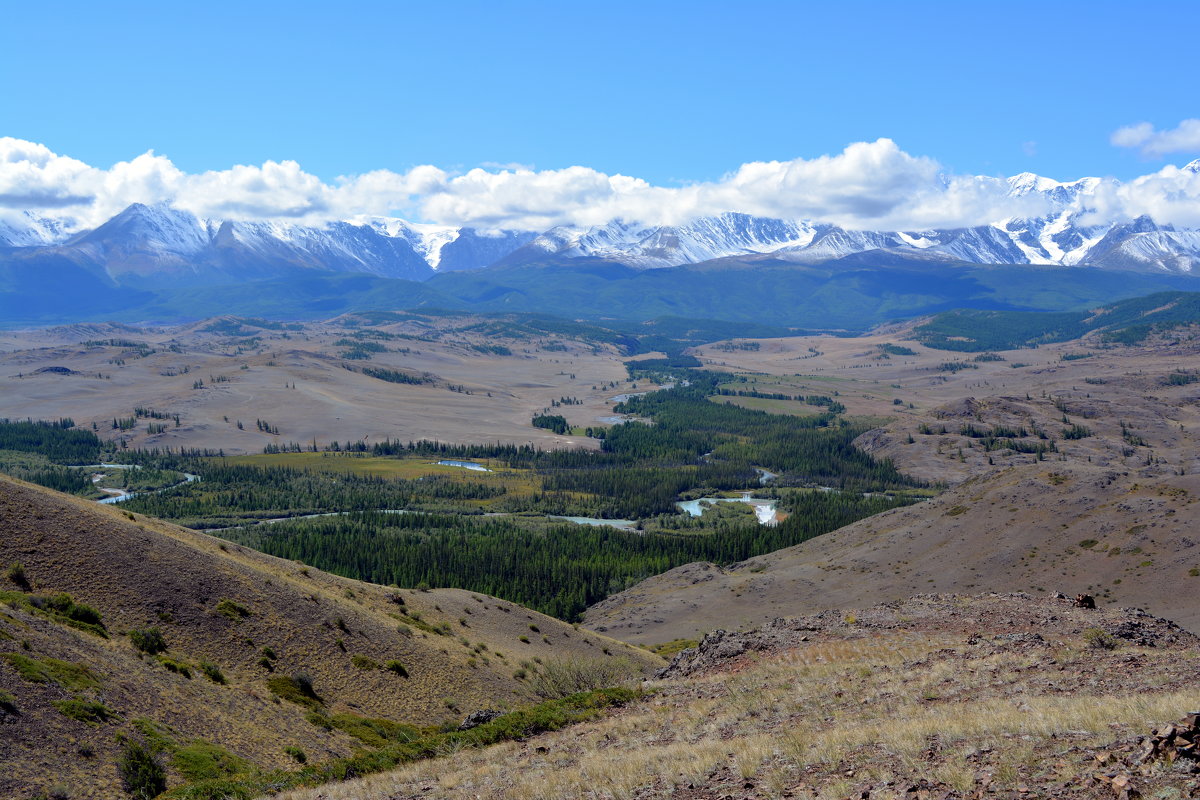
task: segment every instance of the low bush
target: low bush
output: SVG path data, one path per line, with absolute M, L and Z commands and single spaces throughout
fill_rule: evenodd
M 331 727 L 342 731 L 371 747 L 382 747 L 390 743 L 414 741 L 420 734 L 416 727 L 383 719 L 362 717 L 348 712 L 329 717 Z
M 226 684 L 227 682 L 225 677 L 217 665 L 207 661 L 201 660 L 199 663 L 199 668 L 210 681 L 217 684 Z
M 28 595 L 22 592 L 0 591 L 0 601 L 12 607 L 21 609 L 44 616 L 55 622 L 89 632 L 104 638 L 108 637 L 100 613 L 94 608 L 74 601 L 70 594 L 62 593 L 51 596 Z
M 166 790 L 166 776 L 164 768 L 148 750 L 136 741 L 127 740 L 124 744 L 122 753 L 117 766 L 124 790 L 137 800 L 151 800 Z
M 1109 634 L 1098 628 L 1089 628 L 1083 632 L 1083 638 L 1087 646 L 1092 649 L 1109 650 L 1115 650 L 1120 646 L 1120 642 L 1118 638 Z
M 548 660 L 531 676 L 529 686 L 539 696 L 550 699 L 562 698 L 579 693 L 616 685 L 631 679 L 638 674 L 636 667 L 626 659 L 594 659 L 571 658 Z
M 399 660 L 388 660 L 385 665 L 386 669 L 402 677 L 409 677 L 409 674 L 405 666 Z
M 252 613 L 249 608 L 235 601 L 228 599 L 221 599 L 216 606 L 216 611 L 220 614 L 232 620 L 240 620 L 250 616 Z
M 323 701 L 313 688 L 311 679 L 303 673 L 298 673 L 292 676 L 276 676 L 267 680 L 267 688 L 281 699 L 316 710 L 322 705 Z
M 13 562 L 6 571 L 6 576 L 9 581 L 25 590 L 29 590 L 30 586 L 28 579 L 23 566 L 20 562 Z
M 654 653 L 665 658 L 669 658 L 684 650 L 698 646 L 698 641 L 689 639 L 676 639 L 648 648 Z
M 166 651 L 168 647 L 160 629 L 156 627 L 143 630 L 135 629 L 129 631 L 129 636 L 132 643 L 137 650 L 152 655 Z

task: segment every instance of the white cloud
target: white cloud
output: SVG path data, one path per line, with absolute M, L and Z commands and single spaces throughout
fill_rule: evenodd
M 1200 119 L 1184 119 L 1175 129 L 1157 131 L 1151 123 L 1145 122 L 1120 128 L 1111 135 L 1110 141 L 1114 146 L 1138 149 L 1143 156 L 1158 158 L 1174 153 L 1200 152 Z
M 416 221 L 490 229 L 508 228 L 541 231 L 557 225 L 590 226 L 618 218 L 650 224 L 681 224 L 697 217 L 733 211 L 773 217 L 831 222 L 851 228 L 905 230 L 976 225 L 1011 217 L 1038 216 L 1050 210 L 1046 198 L 1035 192 L 1013 196 L 1004 178 L 948 174 L 935 159 L 908 154 L 889 138 L 851 144 L 840 153 L 809 159 L 746 163 L 715 181 L 667 187 L 622 174 L 611 175 L 580 166 L 540 171 L 518 165 L 495 169 L 476 168 L 457 175 L 427 164 L 401 173 L 383 169 L 326 182 L 291 161 L 238 166 L 199 174 L 184 174 L 167 157 L 150 152 L 104 170 L 55 153 L 43 145 L 12 138 L 0 138 L 0 216 L 26 210 L 57 218 L 74 219 L 80 227 L 96 226 L 133 202 L 166 203 L 214 219 L 271 219 L 308 223 L 364 216 L 399 216 Z M 1200 224 L 1200 177 L 1195 172 L 1169 167 L 1124 185 L 1107 178 L 1087 200 L 1089 207 L 1106 218 L 1130 218 L 1147 212 L 1163 223 Z M 1158 134 L 1137 129 L 1123 135 L 1122 141 L 1148 142 Z
M 1090 211 L 1086 221 L 1099 222 L 1130 219 L 1146 214 L 1160 224 L 1171 224 L 1179 227 L 1200 228 L 1200 171 L 1168 165 L 1157 172 L 1142 176 L 1126 183 L 1108 181 L 1101 183 L 1088 203 Z

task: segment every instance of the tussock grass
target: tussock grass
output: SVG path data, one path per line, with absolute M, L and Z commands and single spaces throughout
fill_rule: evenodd
M 16 653 L 6 653 L 1 656 L 26 680 L 35 683 L 53 683 L 69 690 L 78 690 L 100 688 L 100 679 L 86 666 L 48 657 L 39 659 L 26 656 Z

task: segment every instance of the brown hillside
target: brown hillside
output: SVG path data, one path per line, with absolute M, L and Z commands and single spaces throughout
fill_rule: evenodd
M 0 567 L 21 563 L 28 586 L 0 576 L 6 606 L 0 606 L 0 688 L 13 697 L 1 710 L 0 797 L 31 797 L 56 785 L 70 788 L 72 798 L 123 797 L 117 773 L 117 734 L 137 735 L 143 718 L 166 726 L 178 746 L 202 738 L 257 766 L 283 768 L 294 764 L 283 748 L 298 747 L 313 761 L 350 753 L 358 743 L 344 733 L 308 722 L 304 706 L 278 700 L 266 685 L 269 678 L 307 673 L 327 715 L 347 713 L 421 725 L 458 719 L 473 709 L 511 707 L 528 701 L 532 693 L 514 675 L 525 662 L 554 657 L 627 658 L 644 667 L 659 663 L 655 657 L 506 602 L 460 590 L 402 591 L 343 579 L 161 522 L 64 496 L 0 476 Z M 109 638 L 64 624 L 63 618 L 36 610 L 30 599 L 64 592 L 99 611 Z M 163 656 L 190 669 L 190 679 L 135 649 L 127 631 L 159 627 L 169 648 Z M 73 719 L 51 704 L 76 698 L 101 702 L 112 714 L 107 721 Z M 30 669 L 55 672 L 49 658 L 86 668 L 86 674 L 63 667 L 48 680 L 30 679 Z M 201 660 L 218 666 L 227 684 L 214 683 L 199 668 Z M 393 659 L 405 665 L 407 678 L 384 667 Z M 276 657 L 263 663 L 265 647 Z
M 515 743 L 461 753 L 355 781 L 283 794 L 279 800 L 353 800 L 603 798 L 710 800 L 838 799 L 921 800 L 1040 798 L 1184 798 L 1200 796 L 1200 764 L 1194 751 L 1200 734 L 1196 636 L 1136 609 L 1076 609 L 1069 600 L 1018 594 L 923 595 L 884 605 L 782 620 L 746 633 L 714 633 L 695 649 L 684 652 L 650 685 L 654 692 L 609 718 Z
M 923 591 L 958 592 L 1025 590 L 1035 592 L 1095 593 L 1100 602 L 1139 606 L 1168 617 L 1193 630 L 1200 630 L 1200 539 L 1195 532 L 1200 521 L 1200 475 L 1142 478 L 1087 464 L 1044 463 L 1013 467 L 968 481 L 931 500 L 870 518 L 804 543 L 723 569 L 711 564 L 689 564 L 651 578 L 588 609 L 587 627 L 627 641 L 654 643 L 693 637 L 716 628 L 738 628 L 761 624 L 773 618 L 849 606 L 857 603 L 891 601 Z

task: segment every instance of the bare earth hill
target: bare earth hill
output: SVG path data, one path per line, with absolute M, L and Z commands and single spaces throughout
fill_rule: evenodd
M 168 524 L 0 477 L 0 563 L 8 572 L 0 581 L 0 750 L 0 797 L 33 797 L 59 786 L 73 798 L 124 798 L 116 768 L 119 735 L 166 741 L 171 785 L 179 783 L 198 760 L 216 776 L 248 767 L 285 768 L 296 763 L 284 748 L 299 748 L 311 762 L 347 754 L 363 744 L 343 731 L 371 718 L 419 726 L 459 720 L 472 710 L 510 708 L 530 702 L 534 695 L 516 674 L 552 658 L 626 659 L 643 668 L 661 663 L 655 657 L 504 601 L 460 590 L 402 591 L 343 579 Z M 167 649 L 159 653 L 139 652 L 130 633 L 158 630 Z

